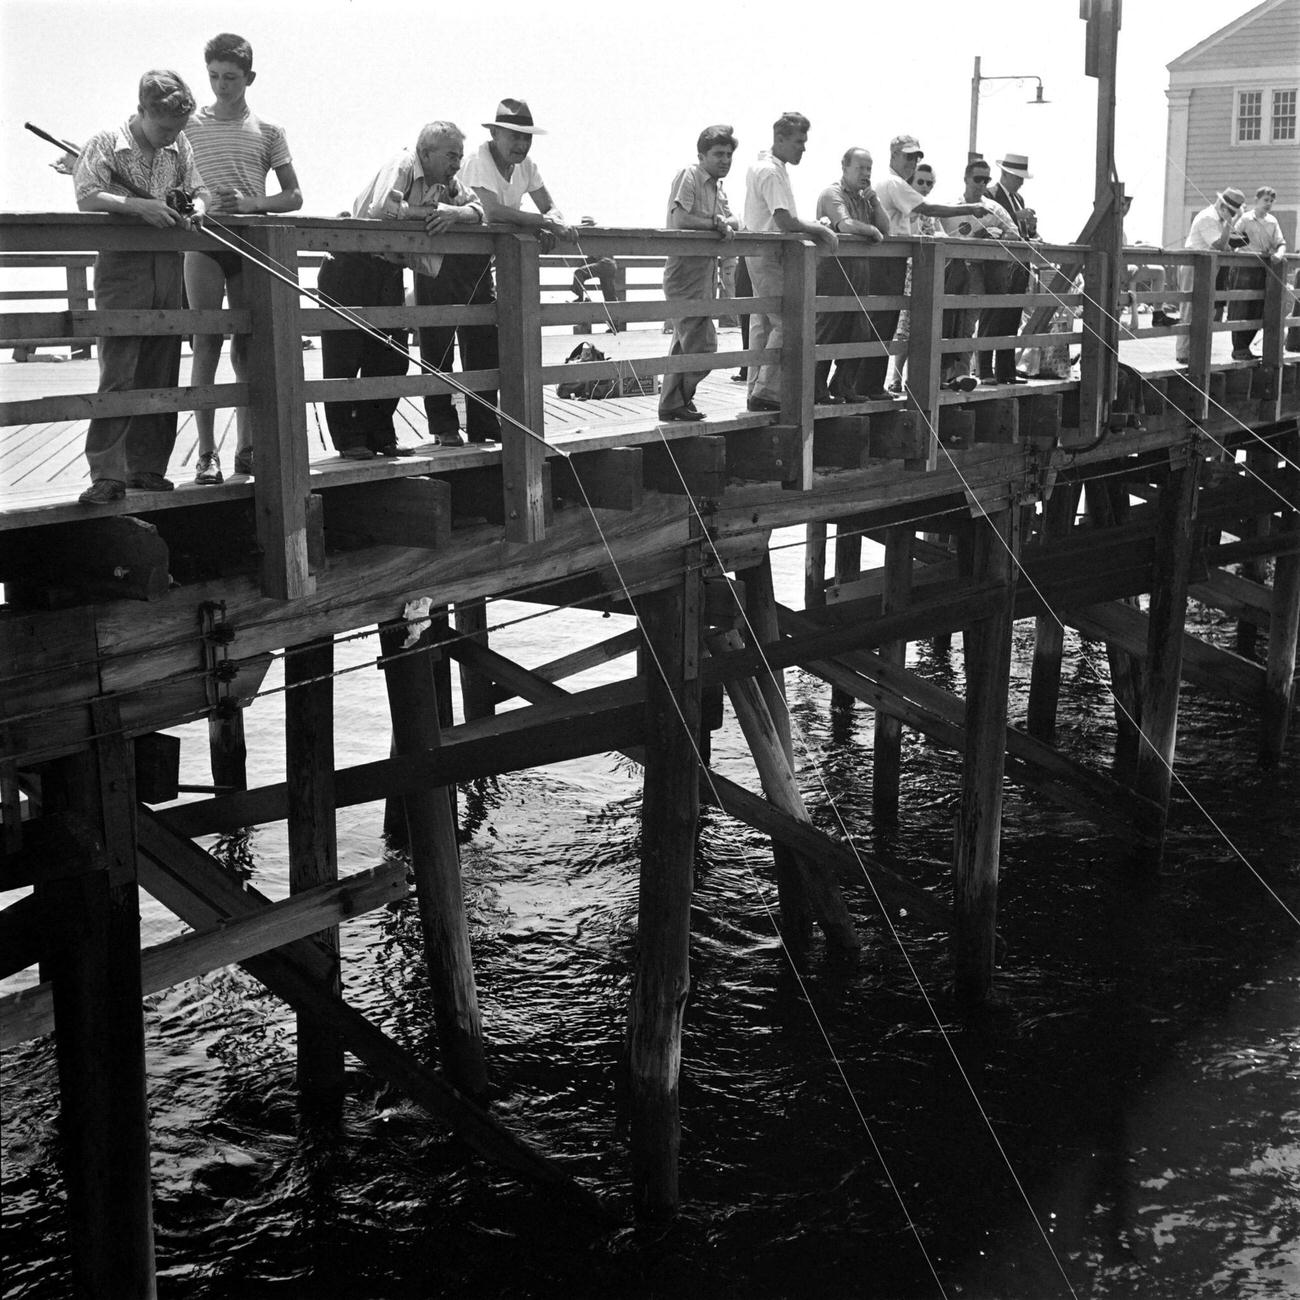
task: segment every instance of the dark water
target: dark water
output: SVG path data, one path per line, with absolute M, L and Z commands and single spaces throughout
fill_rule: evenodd
M 1300 931 L 1283 906 L 1300 913 L 1299 764 L 1264 774 L 1254 767 L 1254 719 L 1235 706 L 1186 689 L 1177 770 L 1205 811 L 1177 793 L 1165 871 L 1157 880 L 1134 878 L 1121 843 L 1027 793 L 1008 789 L 1002 855 L 1000 1004 L 974 1023 L 947 1002 L 947 942 L 903 918 L 894 939 L 863 880 L 845 884 L 866 941 L 862 960 L 846 967 L 815 948 L 797 972 L 781 949 L 768 851 L 762 839 L 711 811 L 703 817 L 682 1092 L 682 1215 L 663 1229 L 605 1228 L 549 1192 L 523 1186 L 470 1158 L 422 1113 L 357 1070 L 341 1139 L 299 1135 L 294 1105 L 292 1017 L 241 971 L 222 971 L 149 999 L 147 1013 L 160 1295 L 198 1300 L 241 1297 L 829 1297 L 1147 1298 L 1300 1297 Z M 628 1202 L 617 1071 L 635 929 L 639 780 L 625 760 L 602 757 L 466 787 L 461 806 L 473 830 L 463 861 L 497 1114 L 625 1210 Z M 947 887 L 958 761 L 908 733 L 901 825 L 878 835 L 870 821 L 871 713 L 833 711 L 819 682 L 791 675 L 793 716 L 807 746 L 803 786 L 815 819 L 830 827 L 840 817 L 863 847 L 943 893 Z M 40 1040 L 4 1057 L 4 1296 L 31 1300 L 67 1294 L 56 1142 L 56 1077 L 51 1043 Z M 433 1056 L 416 914 L 409 904 L 351 922 L 343 931 L 350 998 L 410 1048 Z M 1104 765 L 1114 739 L 1103 649 L 1068 641 L 1061 743 L 1078 757 Z M 365 668 L 341 684 L 340 762 L 382 756 L 388 745 L 380 674 Z M 532 664 L 616 629 L 612 623 L 564 614 L 501 633 L 500 647 Z M 275 897 L 287 890 L 283 826 L 219 844 Z M 340 814 L 340 857 L 346 871 L 379 861 L 381 810 L 374 805 Z M 278 773 L 279 704 L 274 696 L 251 714 L 256 780 Z M 729 776 L 756 785 L 731 720 L 715 741 L 715 761 Z M 950 659 L 919 650 L 921 670 L 962 690 L 960 641 Z M 1032 628 L 1020 626 L 1012 713 L 1023 714 Z M 151 943 L 175 932 L 176 923 L 152 908 L 144 918 Z M 188 733 L 189 779 L 202 780 L 202 737 Z M 801 553 L 786 553 L 786 584 L 797 583 Z M 1202 630 L 1226 640 L 1231 630 L 1209 614 Z

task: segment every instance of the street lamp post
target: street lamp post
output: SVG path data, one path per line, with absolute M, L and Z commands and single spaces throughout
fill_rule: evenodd
M 968 162 L 979 156 L 977 150 L 977 132 L 980 86 L 983 81 L 994 80 L 1010 80 L 1019 81 L 1032 80 L 1037 83 L 1035 99 L 1026 102 L 1032 104 L 1043 105 L 1051 102 L 1044 99 L 1044 89 L 1042 79 L 1034 74 L 1023 74 L 1003 76 L 984 76 L 981 72 L 981 56 L 975 56 L 971 84 L 971 92 L 968 149 Z

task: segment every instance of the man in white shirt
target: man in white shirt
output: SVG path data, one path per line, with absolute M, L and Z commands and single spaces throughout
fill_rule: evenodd
M 800 113 L 785 113 L 774 123 L 772 148 L 761 152 L 747 173 L 744 224 L 746 231 L 766 231 L 803 234 L 822 245 L 832 255 L 839 248 L 836 234 L 827 225 L 799 220 L 787 168 L 798 164 L 806 150 L 810 121 Z M 777 411 L 781 409 L 781 367 L 779 359 L 749 367 L 748 410 Z M 745 258 L 756 297 L 782 297 L 782 276 L 779 246 L 774 245 L 771 253 Z M 753 313 L 750 323 L 749 348 L 779 350 L 783 342 L 782 318 L 778 313 Z
M 1229 320 L 1259 319 L 1263 311 L 1263 292 L 1269 274 L 1285 275 L 1286 243 L 1279 222 L 1270 212 L 1277 195 L 1272 187 L 1260 186 L 1256 193 L 1254 205 L 1239 216 L 1234 224 L 1234 235 L 1246 239 L 1239 252 L 1254 255 L 1257 260 L 1254 265 L 1234 267 L 1230 282 L 1235 289 L 1252 289 L 1260 291 L 1261 298 L 1231 302 L 1228 314 Z M 1249 349 L 1257 332 L 1256 328 L 1232 331 L 1233 360 L 1258 359 Z
M 1215 197 L 1215 201 L 1199 212 L 1193 220 L 1184 244 L 1185 249 L 1199 251 L 1228 250 L 1234 224 L 1245 203 L 1244 194 L 1238 189 L 1229 187 Z M 1190 333 L 1177 336 L 1176 359 L 1179 364 L 1187 364 L 1190 357 Z M 1193 265 L 1181 265 L 1179 269 L 1179 289 L 1183 292 L 1191 292 L 1195 271 Z
M 948 205 L 931 202 L 911 185 L 917 166 L 924 154 L 916 138 L 908 133 L 893 137 L 890 146 L 890 168 L 874 185 L 880 206 L 890 225 L 889 234 L 895 237 L 913 237 L 921 235 L 920 218 L 924 216 L 943 217 L 979 216 L 984 210 L 983 203 Z M 899 296 L 904 293 L 907 278 L 908 258 L 873 259 L 870 265 L 871 292 L 875 295 Z M 871 400 L 891 400 L 892 396 L 886 389 L 887 357 L 864 359 L 860 383 Z M 899 321 L 899 309 L 868 313 L 874 339 L 887 343 L 893 339 Z

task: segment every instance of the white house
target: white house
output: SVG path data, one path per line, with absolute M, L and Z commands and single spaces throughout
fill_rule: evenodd
M 1237 186 L 1250 201 L 1259 185 L 1268 184 L 1278 191 L 1274 212 L 1286 236 L 1288 251 L 1297 251 L 1297 227 L 1300 210 L 1300 126 L 1297 115 L 1300 86 L 1300 0 L 1268 0 L 1200 42 L 1169 63 L 1169 108 L 1162 241 L 1167 248 L 1181 246 L 1193 216 L 1227 186 Z

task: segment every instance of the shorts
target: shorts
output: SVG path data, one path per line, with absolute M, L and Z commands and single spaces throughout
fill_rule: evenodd
M 238 275 L 242 270 L 245 259 L 240 253 L 224 248 L 215 249 L 189 250 L 218 262 L 227 281 Z

